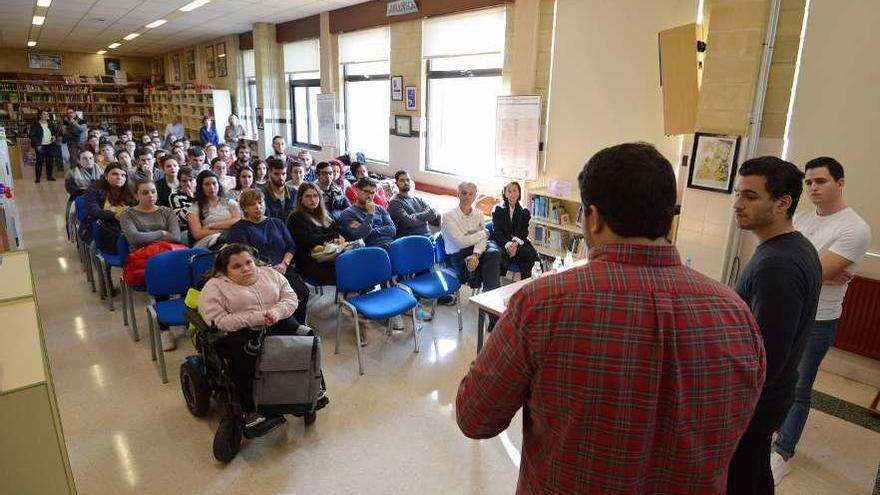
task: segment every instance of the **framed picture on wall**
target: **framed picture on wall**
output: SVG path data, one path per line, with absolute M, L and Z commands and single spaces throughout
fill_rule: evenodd
M 116 58 L 104 58 L 105 75 L 111 76 L 115 75 L 116 71 L 121 69 L 121 64 L 120 59 Z
M 395 115 L 395 123 L 394 134 L 397 136 L 406 137 L 410 137 L 412 132 L 412 123 L 411 116 L 407 115 Z
M 181 72 L 180 59 L 179 55 L 175 54 L 171 58 L 173 76 L 173 80 L 177 82 L 181 81 Z
M 739 147 L 741 138 L 737 136 L 732 136 L 713 134 L 695 133 L 691 164 L 688 177 L 688 187 L 693 188 L 726 193 L 731 194 L 736 171 Z
M 403 101 L 403 76 L 391 76 L 391 101 Z
M 226 59 L 227 55 L 225 46 L 225 42 L 216 44 L 216 67 L 217 77 L 227 77 L 227 63 Z
M 43 69 L 62 70 L 62 56 L 59 54 L 49 54 L 27 53 L 28 63 L 28 67 L 32 69 Z
M 196 78 L 195 54 L 193 49 L 191 49 L 186 51 L 186 70 L 187 80 L 195 80 Z
M 208 45 L 205 49 L 206 70 L 208 78 L 212 78 L 216 77 L 215 64 L 215 51 L 213 45 Z
M 405 109 L 408 110 L 413 111 L 417 110 L 417 88 L 414 86 L 406 86 L 405 91 Z

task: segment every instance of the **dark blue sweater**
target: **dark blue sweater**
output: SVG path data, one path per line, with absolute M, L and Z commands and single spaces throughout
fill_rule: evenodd
M 259 251 L 259 255 L 273 265 L 280 263 L 285 253 L 295 254 L 295 245 L 290 233 L 282 222 L 275 218 L 268 217 L 258 224 L 245 219 L 238 220 L 227 232 L 226 237 L 227 242 L 249 245 Z

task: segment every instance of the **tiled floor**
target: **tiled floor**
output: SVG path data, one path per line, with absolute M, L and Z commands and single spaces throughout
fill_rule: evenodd
M 358 377 L 353 335 L 346 333 L 341 355 L 334 355 L 332 294 L 315 301 L 310 322 L 324 333 L 324 370 L 332 401 L 309 429 L 297 420 L 263 438 L 247 443 L 238 458 L 225 467 L 212 458 L 211 445 L 218 414 L 200 420 L 189 415 L 182 402 L 177 379 L 178 364 L 192 349 L 186 342 L 168 356 L 171 382 L 162 386 L 150 360 L 146 341 L 132 342 L 123 328 L 121 311 L 111 313 L 87 287 L 72 246 L 64 236 L 63 208 L 66 197 L 61 182 L 34 184 L 20 181 L 17 191 L 26 245 L 30 249 L 48 350 L 73 471 L 80 494 L 165 493 L 198 494 L 340 493 L 513 494 L 516 481 L 521 422 L 517 418 L 505 436 L 481 442 L 467 440 L 457 429 L 452 408 L 457 387 L 475 353 L 474 309 L 466 306 L 465 331 L 458 333 L 454 309 L 444 307 L 422 333 L 422 353 L 414 354 L 409 333 L 387 338 L 371 330 L 372 343 L 364 349 L 366 376 Z M 783 494 L 871 494 L 880 458 L 880 435 L 814 410 L 789 477 L 777 492 Z M 824 392 L 842 391 L 848 397 L 866 397 L 869 390 L 825 374 L 819 382 Z M 145 331 L 143 310 L 138 315 Z

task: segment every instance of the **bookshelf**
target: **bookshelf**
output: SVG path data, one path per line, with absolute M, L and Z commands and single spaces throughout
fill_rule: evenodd
M 140 82 L 117 83 L 113 77 L 104 76 L 52 75 L 38 75 L 18 73 L 0 73 L 0 126 L 6 127 L 8 137 L 27 137 L 29 126 L 41 108 L 49 108 L 59 122 L 63 119 L 68 108 L 80 109 L 89 127 L 96 127 L 105 122 L 113 133 L 123 128 L 128 127 L 132 117 L 140 117 L 149 126 L 150 116 L 144 97 L 143 86 Z
M 178 115 L 186 130 L 187 136 L 192 140 L 198 140 L 203 116 L 212 115 L 218 130 L 218 134 L 222 134 L 224 126 L 232 111 L 230 94 L 228 90 L 216 90 L 199 85 L 191 87 L 150 87 L 146 92 L 146 98 L 153 121 L 162 133 L 163 128 L 170 122 L 173 115 Z
M 527 205 L 531 215 L 530 230 L 530 238 L 537 252 L 542 255 L 563 258 L 569 250 L 575 259 L 581 259 L 586 258 L 587 248 L 582 231 L 581 220 L 581 203 L 579 198 L 561 196 L 551 193 L 546 187 L 527 190 Z

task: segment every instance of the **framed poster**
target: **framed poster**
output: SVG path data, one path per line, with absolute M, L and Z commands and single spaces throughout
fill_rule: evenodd
M 105 75 L 111 76 L 115 75 L 116 71 L 121 70 L 121 64 L 120 59 L 116 58 L 104 58 Z
M 414 86 L 406 86 L 405 91 L 405 109 L 413 111 L 417 110 L 417 88 Z
M 225 46 L 225 42 L 216 44 L 216 69 L 217 77 L 227 77 L 227 63 L 226 58 L 227 56 Z
M 391 101 L 403 101 L 403 76 L 391 76 Z
M 407 115 L 395 115 L 395 124 L 394 135 L 402 137 L 411 137 L 412 129 L 412 125 L 411 116 Z
M 194 49 L 186 50 L 186 70 L 187 80 L 196 80 L 196 73 L 195 58 Z
M 264 125 L 263 108 L 261 107 L 255 107 L 255 113 L 256 123 L 257 129 L 262 130 L 264 129 Z
M 208 78 L 212 78 L 216 77 L 215 64 L 215 51 L 213 45 L 208 45 L 205 49 L 206 70 Z
M 43 69 L 62 70 L 62 56 L 59 54 L 46 54 L 30 53 L 27 54 L 28 60 L 28 67 L 32 69 Z
M 714 134 L 696 133 L 695 135 L 687 186 L 693 188 L 726 193 L 731 194 L 736 172 L 738 153 L 741 138 L 737 136 L 731 136 Z
M 179 55 L 175 54 L 171 56 L 173 79 L 175 82 L 179 82 L 181 79 L 181 71 L 180 60 Z

